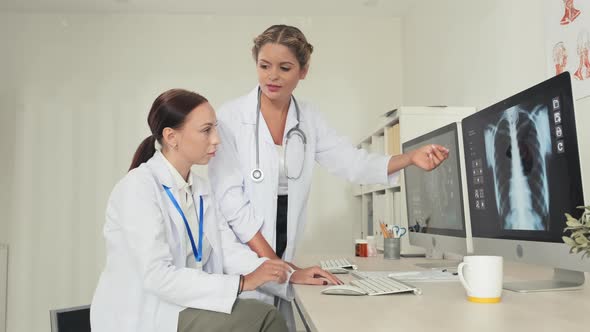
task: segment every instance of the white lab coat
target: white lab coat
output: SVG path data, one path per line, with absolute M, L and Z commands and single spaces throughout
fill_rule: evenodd
M 248 242 L 259 229 L 271 246 L 275 248 L 279 155 L 269 130 L 261 114 L 260 118 L 259 131 L 260 167 L 264 173 L 264 181 L 257 183 L 250 178 L 250 173 L 256 166 L 256 135 L 257 87 L 248 94 L 223 105 L 217 112 L 221 142 L 216 155 L 209 164 L 209 175 L 214 193 L 220 204 L 220 210 L 234 232 L 243 243 Z M 316 161 L 332 173 L 345 178 L 354 183 L 368 184 L 375 183 L 396 184 L 398 173 L 387 176 L 387 167 L 390 156 L 372 154 L 355 147 L 345 138 L 337 135 L 325 122 L 321 115 L 308 102 L 297 99 L 301 114 L 299 126 L 305 134 L 307 140 L 305 160 L 301 177 L 295 180 L 288 179 L 288 206 L 287 245 L 282 259 L 292 262 L 297 244 L 304 232 L 307 202 L 311 184 L 313 167 Z M 286 140 L 286 133 L 298 123 L 294 103 L 291 101 L 284 132 L 283 145 Z M 257 298 L 273 303 L 264 293 Z
M 265 260 L 260 258 L 246 246 L 238 241 L 223 219 L 219 217 L 217 206 L 209 193 L 209 184 L 193 174 L 195 200 L 198 204 L 200 195 L 204 199 L 204 222 L 203 231 L 212 248 L 208 257 L 204 257 L 203 270 L 186 267 L 190 245 L 183 220 L 161 185 L 169 186 L 175 198 L 179 201 L 179 191 L 161 153 L 157 152 L 150 160 L 131 171 L 115 186 L 108 203 L 104 233 L 107 249 L 107 261 L 95 292 L 91 307 L 91 325 L 94 332 L 133 331 L 150 332 L 177 331 L 178 314 L 187 307 L 230 313 L 236 298 L 240 274 L 246 274 L 256 269 Z M 293 297 L 288 284 L 267 283 L 262 290 L 289 299 Z

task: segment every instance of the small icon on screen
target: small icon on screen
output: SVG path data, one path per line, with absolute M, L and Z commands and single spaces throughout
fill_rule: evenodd
M 562 121 L 561 117 L 561 113 L 560 112 L 556 112 L 552 115 L 554 115 L 554 123 L 557 124 L 561 124 Z
M 480 168 L 482 165 L 482 160 L 480 157 L 479 159 L 473 160 L 472 163 L 472 167 L 475 168 Z
M 552 100 L 553 110 L 557 110 L 561 108 L 560 107 L 559 97 L 554 97 Z
M 563 136 L 562 126 L 560 125 L 559 125 L 555 127 L 555 136 L 558 138 L 562 138 Z
M 558 140 L 556 145 L 557 149 L 557 152 L 560 153 L 564 153 L 565 151 L 565 147 L 564 142 L 563 140 L 559 140 L 559 142 Z

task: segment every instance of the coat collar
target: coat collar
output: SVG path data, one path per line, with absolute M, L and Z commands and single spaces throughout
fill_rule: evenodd
M 163 155 L 160 151 L 156 151 L 153 157 L 148 160 L 147 164 L 150 168 L 160 184 L 164 185 L 173 189 L 173 193 L 176 193 L 181 188 L 171 172 Z M 194 196 L 208 195 L 210 191 L 209 184 L 198 176 L 194 175 L 191 170 L 190 176 L 192 177 L 192 191 Z M 191 183 L 190 179 L 188 183 Z
M 245 110 L 244 115 L 242 118 L 243 123 L 247 124 L 256 125 L 259 84 L 249 94 L 245 96 L 245 104 L 244 102 Z M 293 98 L 291 98 L 284 134 L 284 139 L 288 131 L 297 125 L 302 119 L 302 114 L 299 113 L 300 121 L 297 120 L 297 112 Z M 262 114 L 260 116 L 260 137 L 266 141 L 275 144 Z M 299 112 L 301 113 L 301 104 L 299 103 Z

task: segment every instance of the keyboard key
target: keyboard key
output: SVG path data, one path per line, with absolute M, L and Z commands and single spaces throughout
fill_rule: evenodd
M 320 261 L 320 267 L 325 270 L 333 269 L 338 268 L 345 268 L 356 269 L 356 266 L 349 261 L 345 258 L 337 258 L 339 259 L 324 260 Z

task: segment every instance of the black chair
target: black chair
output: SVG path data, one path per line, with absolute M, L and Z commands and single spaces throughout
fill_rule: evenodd
M 52 310 L 50 310 L 51 332 L 91 332 L 90 323 L 90 305 L 76 307 Z

